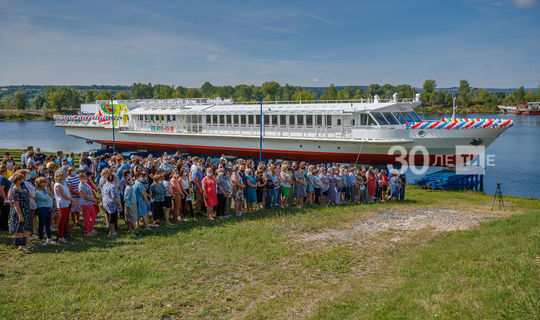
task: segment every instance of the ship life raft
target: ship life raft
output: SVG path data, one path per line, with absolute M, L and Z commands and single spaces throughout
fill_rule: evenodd
M 431 121 L 409 122 L 405 123 L 406 129 L 459 129 L 490 128 L 504 128 L 513 126 L 513 120 L 501 119 L 492 119 L 470 118 L 457 118 L 451 119 L 447 118 L 443 118 L 439 121 Z

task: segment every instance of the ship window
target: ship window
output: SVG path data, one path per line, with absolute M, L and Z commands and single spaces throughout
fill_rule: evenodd
M 322 115 L 316 115 L 315 121 L 317 122 L 315 123 L 317 126 L 321 126 L 322 124 Z
M 332 117 L 331 115 L 327 115 L 326 118 L 326 124 L 327 126 L 331 126 L 332 124 Z
M 422 121 L 416 112 L 412 111 L 410 111 L 409 114 L 413 119 L 414 121 L 418 122 Z
M 211 123 L 211 116 L 210 115 L 206 115 L 206 123 L 209 124 Z
M 264 115 L 264 125 L 268 125 L 270 123 L 270 119 L 269 115 Z
M 356 120 L 354 119 L 352 119 L 352 126 L 355 126 L 356 124 Z
M 240 118 L 241 124 L 244 125 L 246 124 L 246 115 L 241 115 Z
M 290 115 L 289 118 L 289 124 L 290 126 L 294 126 L 295 124 L 295 117 L 294 115 Z
M 218 123 L 218 117 L 217 115 L 213 115 L 212 118 L 214 126 L 215 125 L 219 124 Z
M 337 126 L 341 126 L 342 122 L 340 118 L 337 118 L 336 123 Z
M 173 115 L 172 117 L 172 121 L 176 121 L 176 115 Z
M 298 115 L 297 118 L 297 125 L 299 126 L 303 126 L 304 124 L 304 116 L 302 115 Z
M 286 125 L 286 115 L 280 115 L 280 119 L 279 122 L 280 120 L 280 125 L 282 126 Z
M 226 122 L 227 124 L 231 124 L 232 123 L 231 120 L 231 115 L 226 115 Z
M 405 123 L 409 121 L 404 117 L 403 113 L 397 112 L 395 112 L 394 115 L 400 123 L 404 124 Z
M 384 116 L 390 124 L 394 125 L 399 124 L 399 122 L 392 114 L 392 113 L 387 112 L 382 114 L 384 115 Z
M 233 121 L 235 125 L 239 123 L 239 116 L 237 115 L 233 115 Z
M 272 115 L 272 125 L 277 125 L 278 121 L 278 116 L 276 115 Z
M 224 115 L 220 115 L 219 118 L 219 124 L 225 124 L 225 117 Z
M 306 115 L 306 125 L 308 126 L 312 126 L 313 124 L 313 116 L 311 115 Z
M 379 125 L 388 125 L 388 123 L 382 114 L 378 112 L 373 112 L 371 114 Z
M 256 115 L 256 116 L 255 120 L 256 118 L 256 124 L 259 125 L 260 125 L 260 115 Z

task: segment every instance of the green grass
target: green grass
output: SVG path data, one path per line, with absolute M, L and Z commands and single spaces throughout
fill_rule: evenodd
M 319 319 L 428 318 L 457 318 L 478 319 L 511 318 L 533 319 L 539 317 L 539 263 L 540 201 L 507 197 L 509 210 L 493 212 L 505 216 L 468 231 L 439 232 L 429 228 L 407 233 L 407 240 L 396 243 L 388 240 L 399 232 L 392 230 L 373 235 L 359 235 L 361 242 L 328 241 L 323 243 L 298 241 L 304 236 L 335 228 L 347 227 L 387 207 L 405 211 L 415 207 L 456 207 L 474 212 L 489 212 L 492 197 L 470 192 L 432 192 L 410 187 L 406 203 L 291 209 L 270 213 L 258 212 L 238 218 L 212 222 L 201 221 L 159 228 L 138 238 L 124 233 L 115 238 L 104 236 L 103 219 L 98 220 L 99 238 L 82 238 L 80 228 L 75 231 L 76 241 L 69 245 L 33 249 L 31 254 L 20 253 L 10 246 L 11 238 L 5 233 L 0 233 L 0 319 L 145 319 L 168 318 L 210 319 L 223 318 L 258 319 L 286 319 L 309 318 Z

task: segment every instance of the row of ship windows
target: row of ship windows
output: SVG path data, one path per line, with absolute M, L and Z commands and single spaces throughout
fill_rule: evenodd
M 368 125 L 392 125 L 403 124 L 407 122 L 421 121 L 417 114 L 413 111 L 409 112 L 373 112 L 365 114 L 360 114 L 351 118 L 351 116 L 331 115 L 263 115 L 263 120 L 265 125 L 312 126 L 330 126 L 335 125 L 339 126 L 343 125 L 347 126 Z M 260 125 L 260 115 L 180 115 L 184 123 L 202 124 L 204 119 L 206 124 L 213 125 Z M 178 119 L 176 115 L 137 115 L 134 120 L 149 122 L 174 122 Z

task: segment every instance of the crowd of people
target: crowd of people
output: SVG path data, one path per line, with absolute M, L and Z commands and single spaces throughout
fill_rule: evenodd
M 70 231 L 70 219 L 74 227 L 82 227 L 85 236 L 92 237 L 97 235 L 94 225 L 98 214 L 103 210 L 109 236 L 117 236 L 119 229 L 118 220 L 124 220 L 127 231 L 137 234 L 141 228 L 148 230 L 153 226 L 167 225 L 205 218 L 209 220 L 220 219 L 257 210 L 272 210 L 279 207 L 313 205 L 337 205 L 349 203 L 372 203 L 376 201 L 390 201 L 403 200 L 405 195 L 406 178 L 403 173 L 349 165 L 279 161 L 256 162 L 250 159 L 228 159 L 223 155 L 218 159 L 183 156 L 178 152 L 173 155 L 164 154 L 160 157 L 123 156 L 119 153 L 99 155 L 82 152 L 79 163 L 75 163 L 75 155 L 61 152 L 46 155 L 30 146 L 21 154 L 20 165 L 6 152 L 0 166 L 0 229 L 8 230 L 14 237 L 14 245 L 25 252 L 33 245 L 32 240 L 36 240 L 39 246 L 70 242 L 72 238 Z M 53 231 L 58 234 L 55 241 L 52 235 Z

